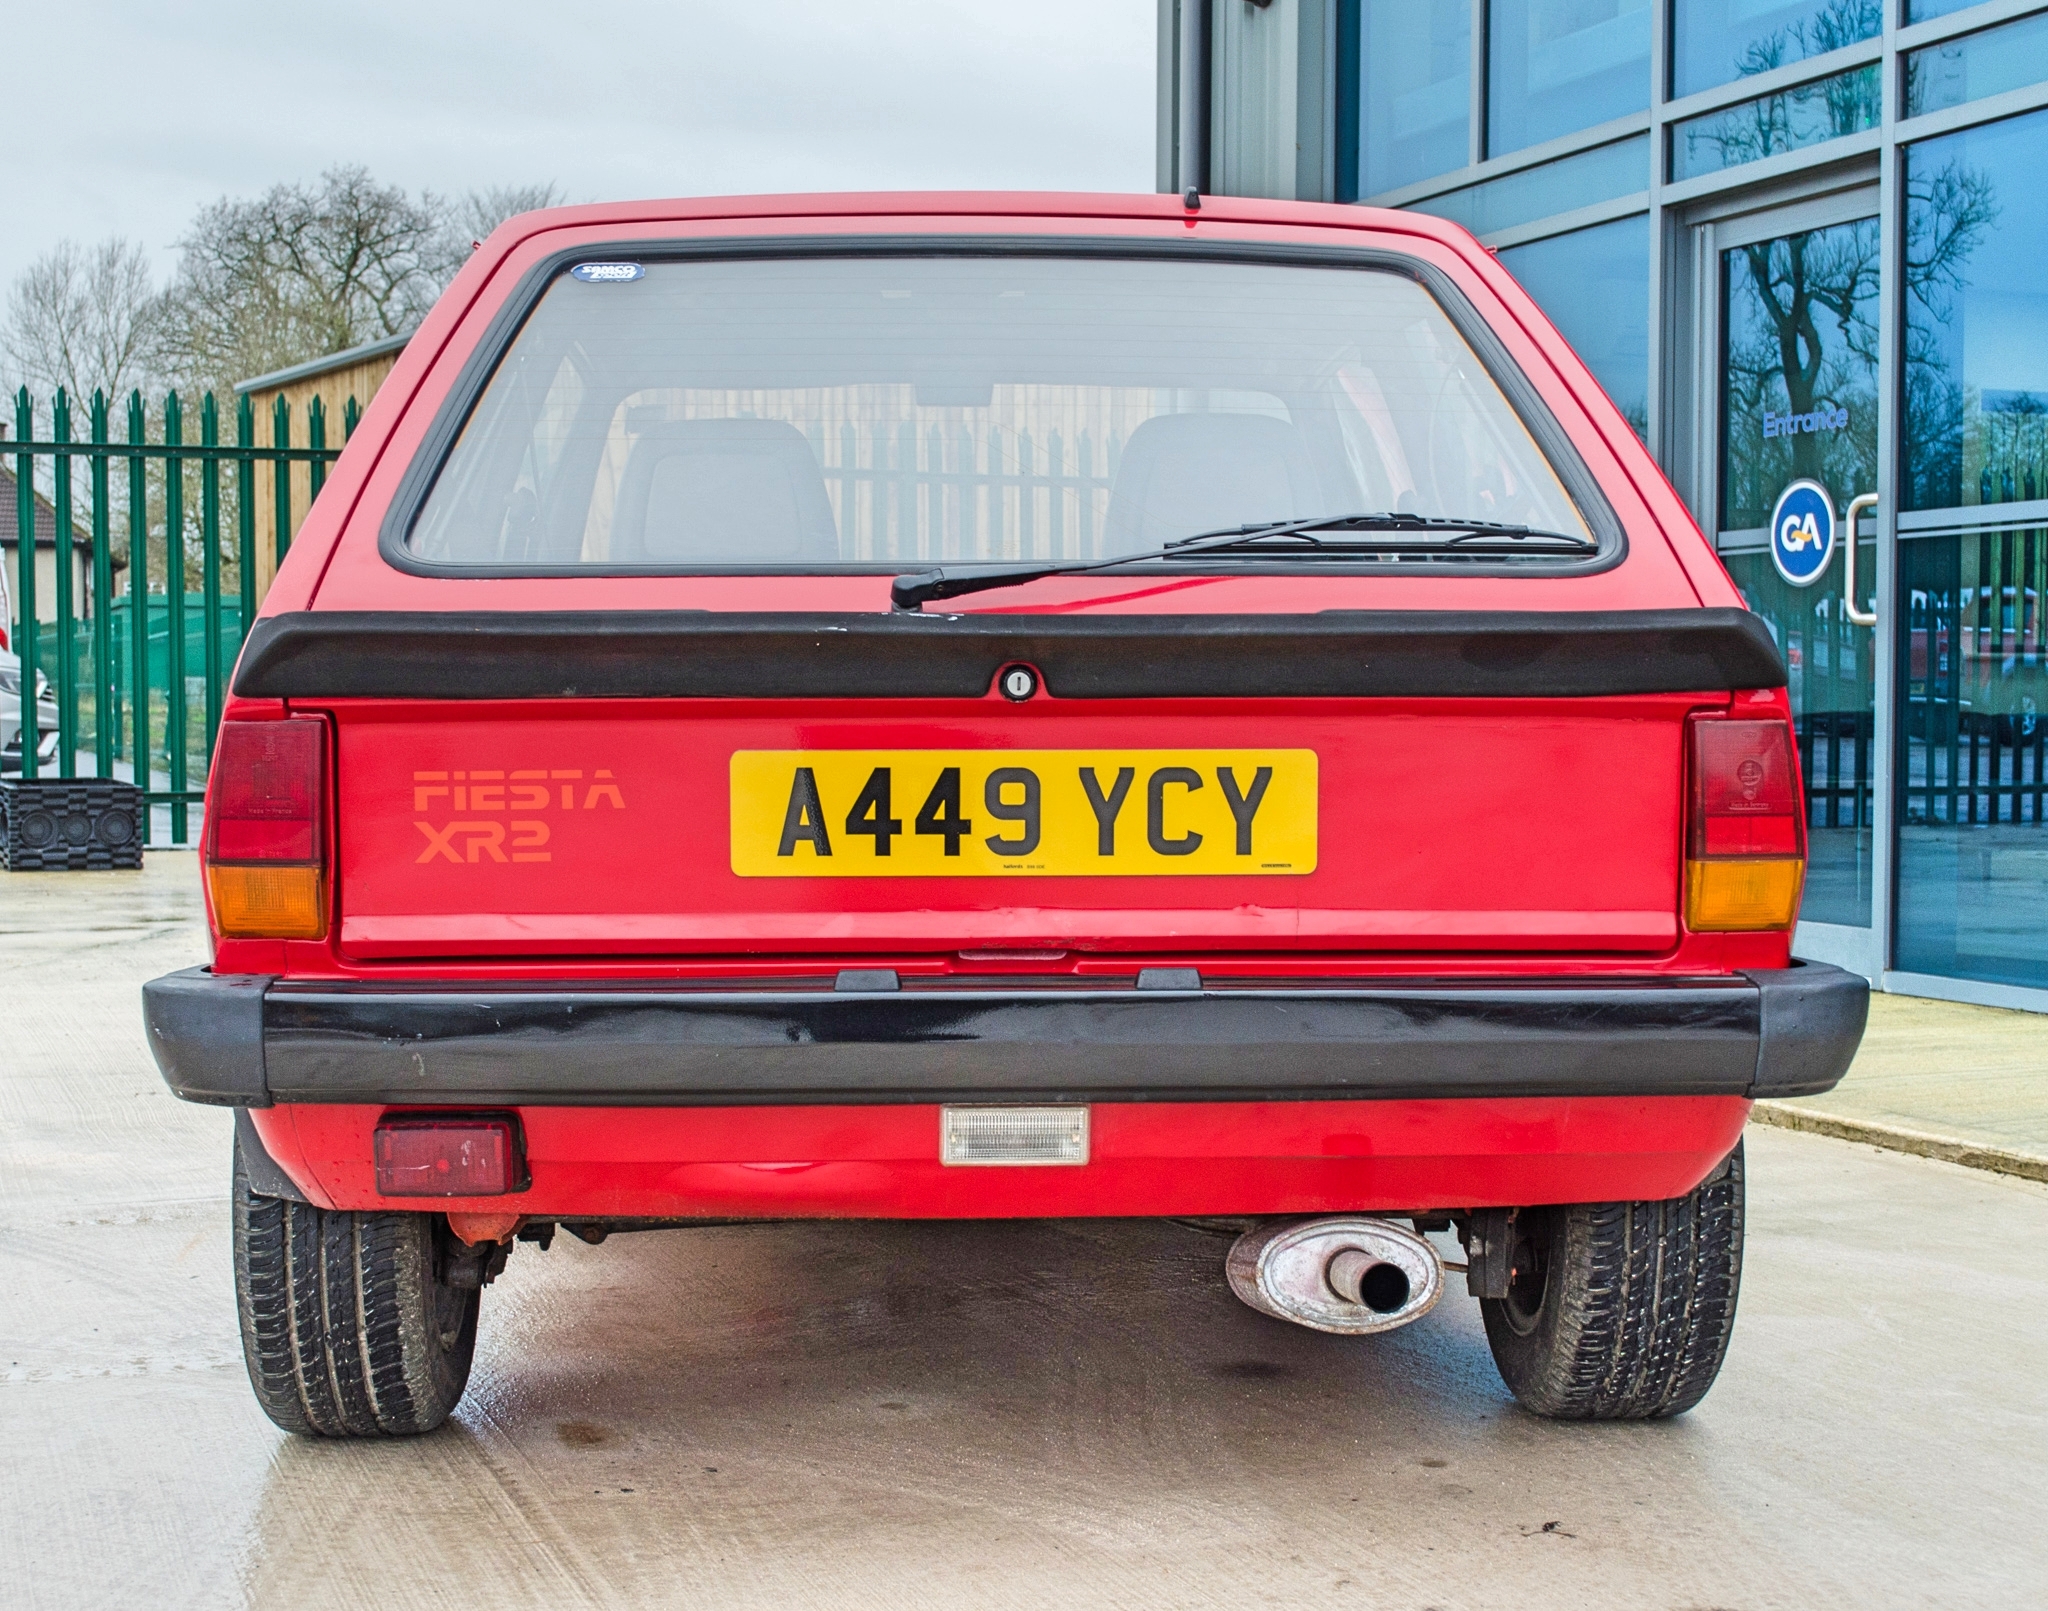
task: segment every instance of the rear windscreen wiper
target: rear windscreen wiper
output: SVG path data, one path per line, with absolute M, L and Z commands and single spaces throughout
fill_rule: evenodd
M 916 611 L 926 602 L 1015 585 L 1051 576 L 1099 571 L 1147 560 L 1175 560 L 1198 554 L 1231 554 L 1290 558 L 1341 558 L 1440 553 L 1450 550 L 1467 555 L 1576 555 L 1595 551 L 1597 545 L 1588 537 L 1484 520 L 1461 520 L 1394 512 L 1379 512 L 1247 524 L 1177 539 L 1156 549 L 1092 561 L 1057 561 L 954 570 L 941 567 L 897 576 L 891 587 L 892 604 L 897 610 Z

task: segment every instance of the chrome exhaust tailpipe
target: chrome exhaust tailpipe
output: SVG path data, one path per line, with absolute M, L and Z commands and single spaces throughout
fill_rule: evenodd
M 1390 1220 L 1360 1215 L 1276 1222 L 1245 1233 L 1232 1245 L 1225 1264 L 1230 1288 L 1243 1303 L 1267 1315 L 1326 1332 L 1360 1334 L 1389 1331 L 1418 1319 L 1434 1306 L 1444 1290 L 1442 1258 L 1427 1240 Z

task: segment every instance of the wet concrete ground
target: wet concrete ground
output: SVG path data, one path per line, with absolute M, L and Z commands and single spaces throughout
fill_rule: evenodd
M 136 984 L 203 955 L 189 857 L 159 855 L 145 877 L 0 875 L 0 1580 L 0 1605 L 11 1607 L 1153 1606 L 1594 1607 L 2030 1606 L 2047 1601 L 2048 1188 L 1802 1134 L 1751 1131 L 1751 1249 L 1734 1349 L 1718 1387 L 1692 1416 L 1652 1426 L 1560 1427 L 1519 1413 L 1496 1379 L 1471 1300 L 1453 1296 L 1419 1324 L 1378 1340 L 1327 1338 L 1253 1315 L 1223 1289 L 1220 1241 L 1148 1223 L 766 1226 L 523 1246 L 485 1300 L 478 1368 L 456 1424 L 414 1443 L 320 1445 L 277 1434 L 247 1394 L 234 1319 L 225 1198 L 229 1117 L 170 1100 L 142 1046 Z

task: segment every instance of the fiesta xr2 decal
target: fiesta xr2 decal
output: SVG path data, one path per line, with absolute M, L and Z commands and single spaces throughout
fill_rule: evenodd
M 421 815 L 447 809 L 457 816 L 439 824 L 416 817 L 415 825 L 427 842 L 416 858 L 418 864 L 445 862 L 456 864 L 549 862 L 551 830 L 547 819 L 530 813 L 625 808 L 621 790 L 610 769 L 597 769 L 587 777 L 582 769 L 453 770 L 413 772 L 413 810 Z M 502 822 L 482 813 L 528 813 Z

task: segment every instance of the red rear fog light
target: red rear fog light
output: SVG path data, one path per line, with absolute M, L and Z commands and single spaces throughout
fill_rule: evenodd
M 505 1194 L 524 1188 L 524 1167 L 514 1123 L 510 1118 L 400 1116 L 380 1120 L 373 1133 L 376 1188 L 384 1196 L 473 1197 Z

